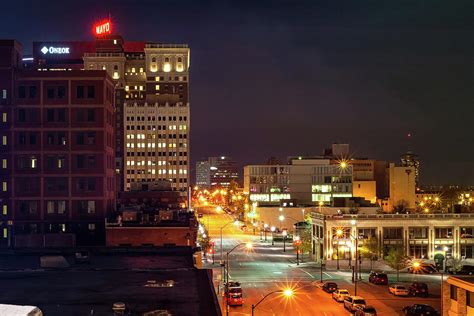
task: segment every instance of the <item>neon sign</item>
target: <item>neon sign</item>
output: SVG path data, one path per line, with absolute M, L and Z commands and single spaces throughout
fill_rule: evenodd
M 50 54 L 70 54 L 70 48 L 68 47 L 54 47 L 52 46 L 48 47 L 44 46 L 41 50 L 41 52 L 45 55 L 49 53 Z
M 103 36 L 101 35 L 111 34 L 112 29 L 112 25 L 110 20 L 104 20 L 100 22 L 95 24 L 93 28 L 93 31 L 96 36 Z

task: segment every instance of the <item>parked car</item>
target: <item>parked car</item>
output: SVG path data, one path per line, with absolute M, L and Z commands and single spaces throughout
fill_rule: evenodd
M 410 295 L 415 296 L 419 296 L 428 297 L 429 293 L 428 290 L 428 286 L 426 283 L 420 282 L 413 282 L 409 288 L 408 288 Z
M 327 282 L 323 285 L 322 289 L 328 293 L 332 293 L 338 289 L 338 285 L 336 283 L 332 282 Z
M 345 298 L 344 303 L 344 308 L 345 308 L 351 312 L 351 313 L 356 311 L 357 306 L 365 306 L 366 304 L 365 300 L 363 297 L 357 296 L 349 296 Z
M 79 251 L 75 252 L 75 263 L 90 263 L 90 255 L 89 251 Z
M 377 313 L 375 308 L 371 306 L 357 306 L 356 309 L 354 316 L 377 316 Z
M 387 285 L 388 283 L 388 278 L 387 274 L 383 273 L 372 272 L 369 276 L 369 282 L 375 284 L 383 285 Z
M 389 288 L 389 292 L 394 295 L 397 296 L 407 296 L 409 295 L 409 291 L 405 286 L 401 285 L 391 285 Z
M 414 305 L 402 307 L 404 308 L 402 309 L 406 316 L 438 316 L 439 314 L 432 306 L 424 304 L 414 304 Z
M 465 265 L 461 268 L 462 269 L 455 274 L 466 275 L 473 275 L 474 273 L 474 266 L 469 265 Z
M 408 268 L 408 272 L 416 274 L 428 274 L 437 273 L 438 271 L 435 265 L 433 264 L 425 263 L 421 263 L 419 267 L 416 268 L 412 267 Z
M 348 290 L 346 289 L 338 289 L 332 293 L 332 298 L 338 302 L 343 302 L 345 298 L 346 297 L 350 295 Z

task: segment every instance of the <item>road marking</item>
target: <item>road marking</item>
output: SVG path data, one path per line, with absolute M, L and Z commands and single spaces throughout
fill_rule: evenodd
M 310 276 L 312 278 L 314 278 L 314 276 L 308 272 L 301 268 L 300 270 L 304 272 Z
M 277 274 L 282 274 L 282 272 L 280 271 L 275 271 L 272 273 Z

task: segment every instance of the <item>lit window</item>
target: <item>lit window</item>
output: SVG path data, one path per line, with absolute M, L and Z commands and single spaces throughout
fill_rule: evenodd
M 37 168 L 37 158 L 33 157 L 32 159 L 31 157 L 31 168 L 33 169 Z
M 7 145 L 7 136 L 3 135 L 5 136 L 2 136 L 2 143 L 3 145 Z
M 2 113 L 2 122 L 5 122 L 3 123 L 7 122 L 7 113 Z
M 95 230 L 95 224 L 91 223 L 92 224 L 88 224 L 88 229 L 91 231 Z
M 120 78 L 118 72 L 115 71 L 113 74 L 113 79 L 119 79 Z
M 118 44 L 117 43 L 117 40 L 115 38 L 113 41 L 114 45 Z
M 3 192 L 7 192 L 8 189 L 7 182 L 3 181 L 5 182 L 2 182 L 2 190 Z
M 171 70 L 171 64 L 169 62 L 165 62 L 163 65 L 163 71 L 166 72 L 170 72 Z
M 176 66 L 176 71 L 178 72 L 182 72 L 184 71 L 184 67 L 182 63 L 178 63 Z
M 131 69 L 132 73 L 133 73 L 137 72 L 136 71 L 135 67 L 132 67 L 132 71 Z
M 2 168 L 5 169 L 7 168 L 7 159 L 2 159 Z
M 155 76 L 155 81 L 160 81 L 160 77 L 158 75 L 156 78 Z
M 61 228 L 61 231 L 64 232 L 66 231 L 66 225 L 64 224 L 60 224 Z
M 102 67 L 102 70 L 106 70 L 106 66 L 104 64 Z
M 2 209 L 2 213 L 3 215 L 7 215 L 8 211 L 8 206 L 7 205 L 3 205 Z
M 142 91 L 143 91 L 144 87 L 143 86 L 139 86 L 139 90 Z
M 125 87 L 125 91 L 129 91 L 129 86 L 127 84 Z
M 142 66 L 140 69 L 139 67 L 139 72 L 142 73 L 143 73 L 144 68 L 143 70 Z
M 90 215 L 90 213 L 95 213 L 95 201 L 87 201 L 87 211 Z
M 155 90 L 159 91 L 160 89 L 160 85 L 155 85 Z
M 3 228 L 3 238 L 8 238 L 8 228 Z

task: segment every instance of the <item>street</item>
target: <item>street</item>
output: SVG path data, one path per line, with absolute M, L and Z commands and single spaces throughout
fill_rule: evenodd
M 285 298 L 279 293 L 275 293 L 264 300 L 255 310 L 255 315 L 349 315 L 342 303 L 338 303 L 332 299 L 332 295 L 325 292 L 320 288 L 321 271 L 319 267 L 314 264 L 306 262 L 306 255 L 301 265 L 296 265 L 296 256 L 291 241 L 286 243 L 286 252 L 283 252 L 282 242 L 275 242 L 275 246 L 271 246 L 271 233 L 267 233 L 267 240 L 260 241 L 261 236 L 257 230 L 254 235 L 251 226 L 246 233 L 231 223 L 234 218 L 223 212 L 218 213 L 212 208 L 198 210 L 204 214 L 200 221 L 209 229 L 210 235 L 216 246 L 215 259 L 215 265 L 209 260 L 208 265 L 213 267 L 216 287 L 221 277 L 222 269 L 219 265 L 220 253 L 220 227 L 228 224 L 223 230 L 222 238 L 223 242 L 224 260 L 226 252 L 240 243 L 252 241 L 254 246 L 250 252 L 244 247 L 239 247 L 232 252 L 229 257 L 229 270 L 230 280 L 241 282 L 243 291 L 244 305 L 239 307 L 230 307 L 229 315 L 251 315 L 251 305 L 256 303 L 264 296 L 270 292 L 290 287 L 296 291 L 293 298 Z M 428 283 L 430 294 L 429 298 L 409 297 L 396 297 L 388 292 L 388 286 L 368 284 L 368 273 L 362 273 L 362 279 L 358 284 L 358 295 L 366 299 L 367 304 L 375 307 L 379 315 L 402 315 L 402 307 L 417 303 L 426 303 L 440 310 L 440 275 L 415 275 L 404 273 L 400 274 L 400 283 L 409 286 L 414 280 Z M 351 274 L 349 270 L 342 271 L 331 270 L 323 272 L 323 280 L 336 282 L 340 288 L 348 289 L 350 293 L 354 294 L 354 285 L 351 280 Z M 389 274 L 389 284 L 396 283 L 396 274 Z M 219 288 L 219 300 L 225 315 L 225 308 L 222 303 L 222 288 Z

